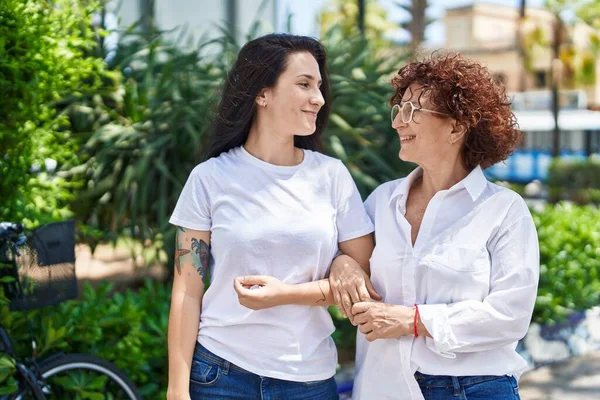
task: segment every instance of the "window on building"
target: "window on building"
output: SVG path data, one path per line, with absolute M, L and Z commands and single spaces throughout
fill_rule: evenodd
M 581 132 L 564 131 L 560 131 L 560 149 L 563 150 L 570 151 L 579 150 L 574 148 L 573 143 L 575 138 L 572 136 L 577 135 Z
M 600 130 L 596 130 L 598 131 L 592 131 L 590 135 L 590 152 L 593 153 L 600 153 Z
M 528 140 L 528 145 L 531 146 L 530 150 L 543 151 L 552 151 L 552 132 L 548 131 L 533 131 L 528 133 L 528 136 L 532 139 Z

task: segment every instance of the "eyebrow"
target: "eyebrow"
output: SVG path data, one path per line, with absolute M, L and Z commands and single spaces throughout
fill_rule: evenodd
M 296 77 L 305 77 L 310 80 L 315 80 L 315 79 L 312 75 L 308 74 L 301 74 Z M 322 80 L 319 80 L 318 83 L 319 85 L 322 84 Z

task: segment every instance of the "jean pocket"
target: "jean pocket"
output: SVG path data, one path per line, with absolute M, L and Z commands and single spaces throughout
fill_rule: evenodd
M 203 386 L 211 386 L 216 384 L 218 380 L 221 375 L 221 369 L 219 365 L 206 360 L 194 353 L 190 375 L 190 380 L 191 384 Z
M 512 376 L 507 376 L 513 388 L 514 398 L 516 400 L 520 400 L 520 396 L 519 392 L 518 381 Z

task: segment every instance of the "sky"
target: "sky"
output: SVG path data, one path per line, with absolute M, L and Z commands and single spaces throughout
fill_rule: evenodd
M 318 12 L 329 4 L 329 0 L 280 0 L 279 4 L 279 21 L 286 21 L 286 17 L 289 13 L 293 13 L 292 24 L 292 33 L 313 36 L 318 35 L 318 31 L 315 21 Z M 439 21 L 432 23 L 428 28 L 426 32 L 426 41 L 428 45 L 434 47 L 443 45 L 444 41 L 445 31 L 444 26 L 441 20 L 444 14 L 444 9 L 458 7 L 472 4 L 478 1 L 468 0 L 430 0 L 431 4 L 428 9 L 429 15 L 433 18 L 439 19 Z M 406 19 L 406 15 L 399 7 L 395 5 L 396 0 L 378 0 L 379 3 L 388 10 L 388 18 L 392 21 L 401 21 Z M 505 5 L 509 5 L 518 8 L 520 0 L 486 0 L 482 2 L 488 3 Z M 527 7 L 541 7 L 543 4 L 543 0 L 527 0 Z M 394 37 L 398 39 L 407 39 L 410 35 L 400 30 Z M 404 0 L 406 4 L 411 0 Z

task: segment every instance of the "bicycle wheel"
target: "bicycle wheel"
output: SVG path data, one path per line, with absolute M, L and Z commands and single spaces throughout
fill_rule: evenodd
M 46 398 L 50 400 L 93 399 L 118 400 L 141 400 L 142 398 L 135 386 L 127 376 L 110 362 L 87 354 L 68 354 L 42 361 L 39 365 L 39 371 L 45 383 L 43 390 Z

